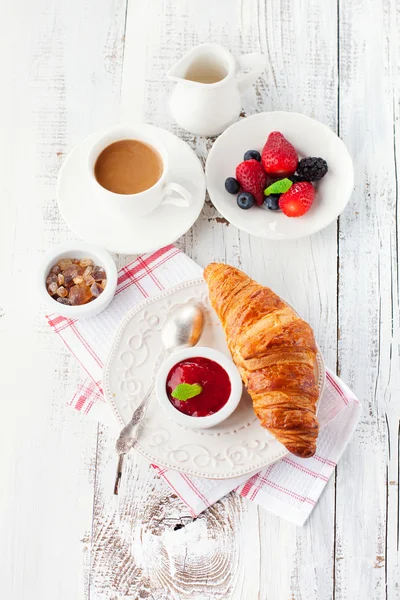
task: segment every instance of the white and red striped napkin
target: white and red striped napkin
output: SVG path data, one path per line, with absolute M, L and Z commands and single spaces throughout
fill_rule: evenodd
M 328 370 L 326 384 L 318 415 L 321 427 L 316 455 L 309 459 L 300 459 L 290 454 L 251 477 L 247 476 L 220 481 L 198 478 L 152 465 L 155 470 L 176 493 L 194 517 L 232 490 L 278 515 L 302 526 L 313 509 L 348 442 L 357 423 L 361 410 L 359 401 L 344 383 Z M 68 404 L 73 409 L 107 423 L 116 423 L 102 393 L 102 368 L 121 319 L 135 304 L 187 280 L 198 278 L 202 272 L 201 268 L 174 246 L 169 246 L 150 254 L 144 255 L 120 270 L 116 295 L 113 301 L 105 311 L 89 319 L 73 320 L 57 315 L 48 315 L 48 322 L 80 363 L 88 376 L 79 386 L 75 394 Z

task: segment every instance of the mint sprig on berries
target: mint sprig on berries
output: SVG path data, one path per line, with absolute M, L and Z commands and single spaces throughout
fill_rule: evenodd
M 276 181 L 266 188 L 264 191 L 265 196 L 269 196 L 271 194 L 281 194 L 286 192 L 291 188 L 292 184 L 293 184 L 291 180 L 287 178 L 278 181 Z
M 181 401 L 186 401 L 201 394 L 202 390 L 202 386 L 198 384 L 193 384 L 183 383 L 177 385 L 175 389 L 171 393 L 172 397 Z

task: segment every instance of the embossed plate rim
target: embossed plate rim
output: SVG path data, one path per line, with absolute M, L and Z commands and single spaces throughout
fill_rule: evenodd
M 131 319 L 144 308 L 167 298 L 175 293 L 195 286 L 204 285 L 206 291 L 208 286 L 203 278 L 197 278 L 182 282 L 175 286 L 137 304 L 126 314 L 120 323 L 110 350 L 104 365 L 103 372 L 103 392 L 106 399 L 112 410 L 117 422 L 122 426 L 126 425 L 115 402 L 110 387 L 110 374 L 111 366 L 125 330 Z M 156 463 L 160 466 L 200 477 L 222 480 L 232 478 L 232 475 L 216 474 L 210 474 L 210 472 L 202 471 L 200 467 L 197 470 L 187 467 L 179 469 L 176 464 L 163 460 L 155 459 L 140 443 L 140 437 L 134 448 L 152 463 Z M 260 460 L 258 463 L 254 463 L 235 472 L 233 477 L 238 477 L 247 474 L 251 474 L 273 463 L 290 453 L 274 438 L 270 443 L 277 443 L 278 447 L 277 451 L 271 452 L 269 458 Z M 317 344 L 317 363 L 319 396 L 318 403 L 319 404 L 324 389 L 326 373 L 324 361 L 320 350 Z M 290 303 L 284 301 L 291 307 Z

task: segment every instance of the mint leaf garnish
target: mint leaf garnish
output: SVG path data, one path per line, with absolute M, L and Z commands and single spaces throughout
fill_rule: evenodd
M 292 185 L 292 181 L 287 178 L 278 181 L 276 181 L 269 186 L 264 190 L 264 193 L 267 197 L 271 194 L 280 194 L 284 193 L 288 191 Z
M 202 392 L 202 387 L 198 384 L 193 384 L 184 383 L 177 385 L 175 389 L 173 390 L 171 396 L 181 401 L 185 401 L 198 395 Z

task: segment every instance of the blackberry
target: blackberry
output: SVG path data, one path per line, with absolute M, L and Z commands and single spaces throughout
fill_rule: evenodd
M 298 176 L 302 177 L 305 181 L 315 181 L 319 180 L 326 174 L 328 170 L 328 166 L 325 160 L 321 158 L 313 157 L 308 157 L 300 160 L 296 171 Z

